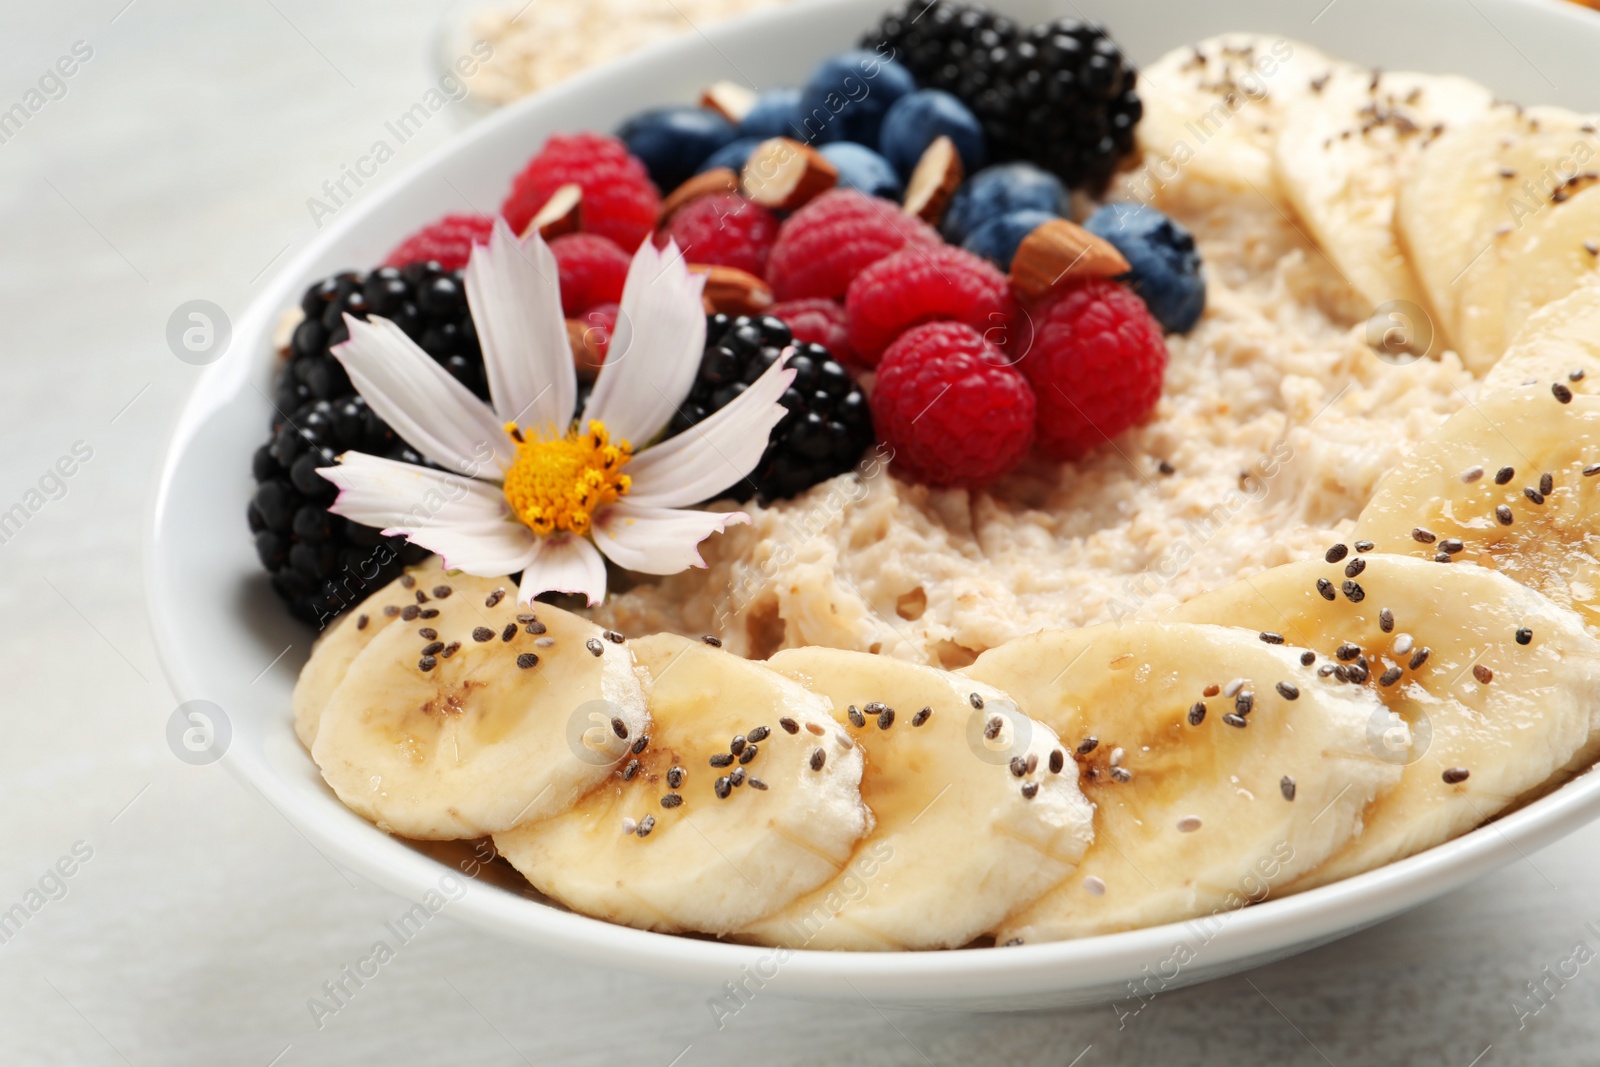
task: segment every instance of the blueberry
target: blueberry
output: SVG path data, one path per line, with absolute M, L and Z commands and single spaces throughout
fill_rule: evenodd
M 1097 210 L 1085 223 L 1085 228 L 1115 246 L 1132 266 L 1128 281 L 1168 332 L 1183 333 L 1192 328 L 1205 308 L 1205 283 L 1203 265 L 1191 233 L 1181 225 L 1153 208 L 1132 202 L 1113 202 Z
M 958 188 L 943 217 L 942 230 L 948 242 L 960 244 L 985 221 L 1010 212 L 1028 209 L 1064 215 L 1068 197 L 1061 181 L 1054 175 L 1030 163 L 1016 162 L 990 166 L 973 174 Z
M 906 95 L 895 101 L 884 116 L 878 142 L 879 150 L 903 177 L 909 177 L 926 148 L 940 135 L 950 136 L 967 172 L 975 172 L 987 162 L 987 144 L 981 123 L 959 99 L 943 90 L 925 89 Z
M 1054 213 L 1030 209 L 1024 209 L 1006 213 L 990 219 L 973 230 L 962 243 L 961 248 L 990 260 L 1003 271 L 1008 271 L 1019 243 L 1039 225 L 1058 217 Z
M 753 107 L 737 125 L 738 136 L 742 138 L 753 138 L 758 140 L 780 136 L 794 137 L 793 124 L 798 114 L 801 91 L 795 88 L 781 88 L 762 92 Z
M 696 173 L 700 173 L 720 167 L 726 167 L 740 173 L 751 152 L 761 143 L 760 139 L 740 136 L 714 152 L 703 161 L 697 169 Z
M 788 136 L 817 145 L 845 140 L 876 146 L 884 115 L 895 101 L 915 90 L 915 80 L 904 67 L 871 51 L 853 50 L 829 58 L 817 67 L 801 92 L 795 129 Z
M 892 165 L 878 153 L 862 145 L 842 141 L 823 146 L 819 151 L 839 171 L 838 184 L 869 195 L 897 201 L 901 198 L 903 189 L 900 179 Z
M 663 193 L 669 192 L 695 173 L 696 169 L 707 157 L 733 140 L 735 135 L 733 126 L 719 114 L 704 107 L 674 106 L 655 109 L 638 114 L 624 123 L 617 134 L 631 153 L 643 162 L 654 182 Z

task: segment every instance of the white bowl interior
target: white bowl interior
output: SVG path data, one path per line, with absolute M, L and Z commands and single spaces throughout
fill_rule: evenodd
M 160 653 L 179 699 L 207 699 L 224 709 L 233 731 L 224 763 L 289 817 L 323 853 L 414 900 L 458 868 L 460 856 L 450 849 L 424 851 L 381 833 L 337 802 L 292 734 L 288 697 L 312 636 L 280 608 L 258 567 L 244 522 L 250 454 L 265 436 L 276 364 L 268 338 L 278 317 L 311 281 L 339 269 L 366 269 L 412 228 L 449 210 L 495 211 L 511 176 L 550 132 L 607 128 L 647 104 L 694 100 L 703 84 L 726 77 L 760 86 L 798 84 L 818 58 L 850 43 L 878 12 L 856 0 L 819 0 L 711 27 L 579 78 L 493 116 L 347 211 L 280 272 L 235 327 L 231 351 L 205 373 L 177 423 L 159 485 L 147 555 L 149 600 Z M 1177 940 L 1197 951 L 1172 985 L 1197 981 L 1275 959 L 1352 932 L 1444 893 L 1600 815 L 1600 777 L 1586 775 L 1526 808 L 1428 853 L 1334 886 L 1229 914 L 1204 926 L 1186 924 L 1051 945 L 925 954 L 797 953 L 781 962 L 787 994 L 831 999 L 845 980 L 869 984 L 881 1004 L 1007 1009 L 1101 1001 L 1125 993 L 1126 983 L 1170 956 Z M 1259 0 L 1211 2 L 1000 2 L 993 5 L 1025 20 L 1084 13 L 1106 23 L 1137 63 L 1216 31 L 1280 32 L 1345 57 L 1386 68 L 1466 73 L 1511 99 L 1600 107 L 1600 79 L 1593 78 L 1593 56 L 1600 52 L 1600 19 L 1550 0 L 1477 0 L 1468 13 L 1452 0 L 1348 0 L 1291 5 Z M 510 882 L 478 878 L 450 912 L 476 927 L 577 957 L 717 987 L 749 967 L 762 976 L 781 964 L 770 950 L 634 931 L 578 916 L 539 902 Z

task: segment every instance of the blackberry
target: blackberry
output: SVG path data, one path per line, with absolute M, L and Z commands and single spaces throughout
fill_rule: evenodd
M 246 511 L 257 552 L 274 588 L 295 616 L 320 627 L 376 588 L 398 577 L 403 567 L 427 557 L 428 551 L 328 512 L 337 490 L 315 471 L 333 464 L 341 452 L 353 450 L 420 465 L 432 465 L 396 435 L 356 391 L 329 348 L 349 339 L 344 313 L 364 319 L 375 313 L 391 320 L 481 399 L 489 396 L 481 352 L 466 302 L 460 271 L 445 271 L 432 262 L 331 276 L 309 287 L 300 304 L 306 316 L 292 335 L 289 358 L 276 386 L 270 438 L 255 452 L 252 463 L 257 489 Z
M 937 0 L 917 15 L 903 8 L 893 11 L 863 38 L 863 48 L 891 47 L 922 84 L 949 91 L 966 103 L 983 123 L 993 161 L 1027 160 L 1057 174 L 1069 187 L 1101 192 L 1118 164 L 1133 148 L 1134 129 L 1143 112 L 1136 89 L 1137 73 L 1101 26 L 1067 17 L 1023 30 L 1004 18 L 974 6 Z
M 705 354 L 693 389 L 669 428 L 669 434 L 681 433 L 732 401 L 776 361 L 784 348 L 795 344 L 795 352 L 787 365 L 797 371 L 794 382 L 780 400 L 788 412 L 772 431 L 766 448 L 750 477 L 729 489 L 729 495 L 744 501 L 753 495 L 763 504 L 792 496 L 853 468 L 874 437 L 867 399 L 849 371 L 832 358 L 826 347 L 813 343 L 796 344 L 788 327 L 776 317 L 731 317 L 721 313 L 708 316 Z
M 862 37 L 861 47 L 891 56 L 910 71 L 920 87 L 941 89 L 968 101 L 992 83 L 999 61 L 1019 41 L 1022 32 L 1012 20 L 975 5 L 938 0 L 912 0 L 906 5 L 889 11 L 875 29 Z

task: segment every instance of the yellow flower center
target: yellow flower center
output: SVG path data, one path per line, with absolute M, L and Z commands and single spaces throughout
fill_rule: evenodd
M 589 532 L 594 511 L 628 493 L 632 478 L 620 472 L 633 456 L 630 444 L 624 440 L 613 444 L 603 423 L 592 419 L 583 434 L 574 428 L 561 437 L 546 440 L 507 422 L 505 430 L 517 443 L 517 456 L 504 478 L 504 494 L 515 516 L 541 536 L 564 530 L 583 536 Z

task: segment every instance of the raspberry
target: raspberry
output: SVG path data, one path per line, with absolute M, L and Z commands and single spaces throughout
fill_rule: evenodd
M 689 263 L 734 267 L 761 278 L 765 273 L 767 259 L 778 232 L 778 220 L 772 212 L 735 194 L 725 193 L 701 197 L 692 201 L 673 214 L 664 236 L 675 240 Z
M 853 351 L 850 346 L 844 306 L 837 301 L 824 298 L 806 298 L 774 304 L 766 313 L 787 324 L 797 342 L 821 344 L 842 361 L 853 360 Z
M 620 312 L 620 307 L 616 302 L 595 305 L 575 317 L 585 328 L 585 340 L 594 347 L 603 361 L 608 350 L 610 341 Z
M 576 233 L 555 238 L 549 245 L 559 270 L 563 314 L 572 319 L 595 305 L 620 301 L 631 259 L 612 240 L 590 233 Z
M 1004 344 L 1015 307 L 1006 277 L 985 260 L 960 248 L 915 246 L 885 257 L 863 270 L 849 286 L 846 302 L 850 340 L 858 361 L 868 366 L 875 365 L 886 347 L 906 329 L 933 320 L 953 320 L 974 327 L 996 346 Z
M 578 183 L 582 189 L 581 219 L 584 230 L 611 239 L 626 252 L 634 251 L 654 227 L 660 207 L 660 197 L 643 166 L 617 138 L 591 133 L 552 136 L 514 180 L 500 211 L 515 232 L 520 234 L 552 194 L 563 184 Z
M 1055 459 L 1076 459 L 1147 418 L 1159 400 L 1167 355 L 1161 329 L 1137 294 L 1110 280 L 1096 279 L 1071 287 L 1033 312 L 1034 341 L 1018 364 L 1032 384 L 1038 399 L 1038 442 L 1042 451 Z
M 912 241 L 921 244 L 940 243 L 938 235 L 926 224 L 902 212 L 897 204 L 848 189 L 835 189 L 820 195 L 784 221 L 768 260 L 767 279 L 779 301 L 814 297 L 843 298 L 852 280 L 866 267 Z
M 1035 398 L 1027 380 L 977 330 L 958 322 L 935 322 L 918 326 L 901 335 L 882 356 L 871 398 L 873 422 L 894 453 L 894 462 L 905 475 L 934 487 L 981 487 L 1009 471 L 1026 455 L 1034 436 Z
M 493 227 L 493 218 L 477 215 L 447 215 L 413 233 L 391 252 L 384 262 L 385 266 L 399 267 L 435 260 L 443 271 L 459 270 L 467 265 L 473 244 L 487 244 Z

